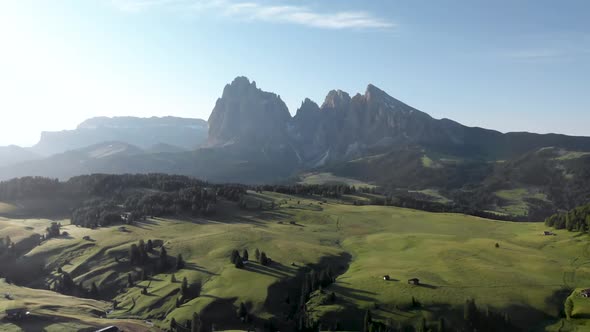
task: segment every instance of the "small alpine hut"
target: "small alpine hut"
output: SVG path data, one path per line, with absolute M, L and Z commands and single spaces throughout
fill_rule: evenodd
M 384 281 L 389 281 L 390 280 L 390 276 L 388 275 L 384 275 L 383 278 Z
M 585 289 L 580 292 L 580 294 L 581 296 L 586 298 L 590 298 L 590 287 L 589 289 Z
M 417 278 L 412 278 L 408 280 L 408 284 L 415 285 L 419 285 L 420 283 L 419 279 Z

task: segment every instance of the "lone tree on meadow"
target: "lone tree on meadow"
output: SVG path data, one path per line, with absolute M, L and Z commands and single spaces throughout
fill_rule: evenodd
M 248 261 L 249 259 L 249 254 L 247 250 L 248 249 L 244 249 L 243 251 L 242 258 L 243 261 Z

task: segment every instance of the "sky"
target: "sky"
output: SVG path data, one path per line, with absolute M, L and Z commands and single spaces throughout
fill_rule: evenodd
M 115 0 L 2 0 L 0 6 L 0 145 L 14 144 L 28 146 L 36 144 L 42 131 L 73 129 L 85 119 L 96 116 L 175 116 L 207 119 L 225 85 L 238 76 L 247 76 L 262 89 L 280 94 L 293 115 L 306 96 L 321 104 L 328 91 L 338 88 L 353 94 L 363 93 L 370 82 L 392 96 L 437 118 L 449 118 L 467 125 L 506 131 L 554 132 L 590 137 L 590 1 L 500 0 L 491 1 L 355 0 Z

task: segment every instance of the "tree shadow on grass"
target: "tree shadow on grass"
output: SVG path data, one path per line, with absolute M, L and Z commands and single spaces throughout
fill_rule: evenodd
M 353 299 L 357 301 L 375 302 L 375 298 L 370 295 L 376 295 L 376 293 L 366 291 L 342 286 L 337 283 L 329 287 L 330 290 L 345 297 Z
M 206 270 L 205 268 L 198 265 L 194 263 L 189 262 L 185 262 L 184 270 L 185 269 L 191 270 L 211 275 L 217 276 L 219 274 Z
M 260 265 L 260 264 L 249 263 L 244 266 L 244 270 L 248 271 L 262 274 L 276 278 L 287 278 L 292 276 L 283 271 L 275 270 L 267 266 Z

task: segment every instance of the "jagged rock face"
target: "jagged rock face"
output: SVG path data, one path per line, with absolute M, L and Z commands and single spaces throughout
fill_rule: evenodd
M 216 146 L 232 144 L 254 144 L 285 143 L 287 136 L 287 127 L 291 117 L 286 105 L 276 94 L 265 92 L 257 88 L 255 82 L 250 82 L 246 77 L 238 77 L 230 84 L 225 87 L 222 97 L 218 99 L 209 119 L 209 133 L 208 142 L 210 146 Z
M 385 92 L 369 84 L 364 95 L 358 94 L 351 98 L 346 92 L 335 90 L 329 92 L 321 108 L 313 107 L 313 102 L 306 100 L 298 111 L 294 119 L 294 123 L 299 139 L 301 153 L 312 159 L 328 155 L 328 159 L 323 161 L 344 160 L 359 157 L 369 148 L 404 143 L 422 142 L 438 135 L 432 133 L 437 126 L 436 121 L 426 114 L 415 109 L 389 96 Z
M 238 146 L 261 147 L 265 156 L 270 158 L 268 151 L 279 151 L 288 155 L 296 154 L 298 165 L 306 168 L 341 162 L 409 146 L 462 157 L 493 160 L 511 157 L 535 148 L 559 144 L 586 149 L 587 139 L 569 138 L 560 141 L 559 137 L 547 137 L 531 134 L 504 134 L 491 130 L 467 127 L 447 119 L 438 120 L 392 97 L 373 85 L 368 85 L 364 94 L 358 94 L 353 97 L 340 90 L 333 90 L 328 93 L 321 106 L 306 98 L 295 116 L 291 117 L 285 104 L 277 95 L 260 90 L 245 77 L 238 77 L 224 89 L 223 96 L 218 100 L 209 120 L 209 146 Z

